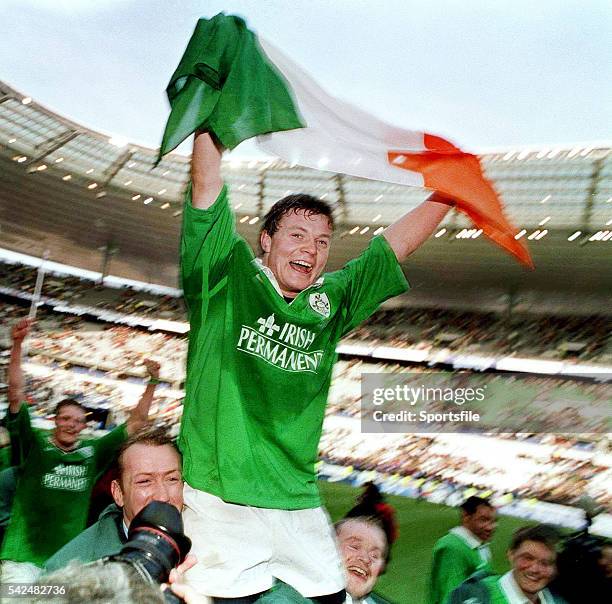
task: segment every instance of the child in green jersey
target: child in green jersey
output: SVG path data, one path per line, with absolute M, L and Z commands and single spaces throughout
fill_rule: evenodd
M 204 595 L 226 598 L 247 598 L 271 588 L 276 578 L 290 585 L 305 596 L 343 602 L 344 576 L 333 533 L 319 496 L 314 468 L 338 341 L 375 311 L 383 301 L 408 289 L 399 263 L 426 240 L 446 214 L 452 201 L 435 194 L 372 240 L 366 251 L 339 271 L 322 274 L 329 255 L 333 231 L 332 210 L 323 202 L 308 195 L 292 195 L 278 202 L 267 214 L 259 241 L 264 255 L 257 261 L 247 243 L 235 233 L 235 222 L 220 172 L 222 150 L 206 132 L 198 132 L 195 137 L 192 161 L 192 183 L 185 202 L 181 252 L 181 277 L 190 323 L 185 402 L 179 441 L 184 461 L 186 530 L 193 542 L 198 563 L 186 577 Z
M 55 428 L 50 434 L 32 428 L 28 408 L 24 401 L 24 381 L 21 364 L 22 344 L 32 325 L 32 320 L 25 318 L 18 322 L 12 332 L 12 345 L 8 373 L 9 397 L 9 411 L 7 423 L 19 467 L 18 480 L 10 520 L 1 549 L 1 582 L 27 582 L 35 580 L 43 563 L 55 552 L 85 528 L 92 489 L 97 478 L 113 460 L 116 452 L 127 436 L 145 425 L 159 375 L 159 363 L 147 360 L 145 364 L 151 379 L 138 404 L 131 412 L 127 422 L 101 438 L 81 441 L 80 434 L 86 426 L 86 411 L 76 400 L 66 399 L 57 404 L 55 415 Z

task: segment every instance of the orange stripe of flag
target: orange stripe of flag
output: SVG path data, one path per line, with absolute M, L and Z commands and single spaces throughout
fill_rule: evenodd
M 527 267 L 533 269 L 534 265 L 527 248 L 523 241 L 515 239 L 516 230 L 505 216 L 500 198 L 484 175 L 478 158 L 474 155 L 465 153 L 443 138 L 425 134 L 425 145 L 428 150 L 421 153 L 414 153 L 398 151 L 388 151 L 388 160 L 391 165 L 408 170 L 421 173 L 424 179 L 424 186 L 437 191 L 456 200 L 457 209 L 468 215 L 477 227 L 482 229 L 484 234 L 514 256 Z

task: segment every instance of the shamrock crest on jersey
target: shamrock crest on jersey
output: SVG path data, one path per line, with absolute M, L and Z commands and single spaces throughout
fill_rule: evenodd
M 326 318 L 329 318 L 331 309 L 329 300 L 326 293 L 321 293 L 317 292 L 309 295 L 309 304 L 312 309 Z

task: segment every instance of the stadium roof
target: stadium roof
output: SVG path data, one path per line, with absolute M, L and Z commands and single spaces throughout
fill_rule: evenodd
M 154 169 L 156 151 L 97 133 L 54 113 L 0 81 L 0 237 L 4 248 L 37 256 L 48 250 L 52 259 L 91 270 L 100 270 L 104 254 L 109 251 L 112 274 L 175 286 L 182 197 L 188 179 L 189 157 L 171 153 Z M 463 216 L 452 212 L 432 239 L 404 265 L 413 285 L 425 292 L 487 288 L 511 294 L 526 290 L 554 290 L 574 294 L 609 292 L 612 285 L 612 147 L 601 144 L 507 150 L 480 156 L 487 174 L 503 197 L 509 216 L 529 243 L 538 270 L 530 274 L 479 235 Z M 293 166 L 273 160 L 224 161 L 223 173 L 230 186 L 239 230 L 254 244 L 261 217 L 276 200 L 292 191 L 307 191 L 334 204 L 338 226 L 330 268 L 337 268 L 362 249 L 372 235 L 426 198 L 428 191 Z

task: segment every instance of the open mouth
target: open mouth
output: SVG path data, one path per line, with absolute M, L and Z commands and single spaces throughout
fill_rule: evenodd
M 312 264 L 302 260 L 296 260 L 294 261 L 290 261 L 290 264 L 293 269 L 303 274 L 309 274 L 312 270 Z
M 346 569 L 350 574 L 358 578 L 363 581 L 367 580 L 369 575 L 368 574 L 365 570 L 360 567 L 356 566 L 350 566 Z

